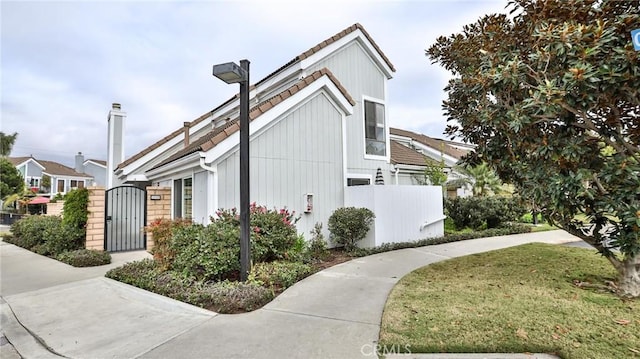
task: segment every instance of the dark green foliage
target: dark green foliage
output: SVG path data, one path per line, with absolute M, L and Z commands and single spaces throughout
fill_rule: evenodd
M 528 233 L 531 231 L 531 227 L 523 224 L 510 224 L 499 228 L 488 229 L 479 231 L 448 234 L 442 237 L 428 238 L 412 242 L 386 243 L 380 246 L 371 248 L 355 248 L 349 252 L 352 256 L 360 257 L 399 249 L 410 248 L 414 248 L 423 246 L 440 244 L 472 239 L 490 237 L 509 235 L 513 234 Z
M 15 194 L 19 194 L 23 192 L 24 186 L 24 180 L 20 174 L 20 173 L 12 163 L 4 157 L 0 157 L 0 199 L 4 199 L 9 196 Z
M 55 256 L 63 252 L 83 248 L 85 237 L 84 229 L 71 227 L 64 224 L 62 218 L 58 216 L 28 216 L 16 222 L 11 226 L 11 230 L 15 238 L 15 244 L 43 255 L 48 255 Z
M 197 224 L 176 228 L 173 233 L 171 249 L 176 253 L 171 269 L 187 277 L 194 277 L 203 281 L 237 278 L 240 268 L 239 256 L 240 252 L 239 237 L 239 228 L 229 226 L 222 222 L 215 221 L 207 227 Z
M 447 215 L 454 223 L 456 229 L 461 230 L 465 228 L 470 228 L 475 230 L 483 228 L 497 228 L 506 222 L 517 221 L 525 212 L 524 208 L 517 197 L 501 197 L 494 196 L 490 197 L 470 197 L 450 199 L 445 199 L 445 210 Z
M 89 190 L 85 188 L 78 188 L 80 189 L 75 189 L 66 194 L 64 198 L 63 213 L 63 223 L 71 227 L 85 229 L 88 217 Z
M 235 313 L 255 310 L 272 300 L 274 295 L 272 291 L 255 283 L 247 283 L 223 281 L 219 282 L 206 282 L 198 281 L 194 278 L 177 275 L 173 272 L 160 270 L 154 260 L 148 259 L 140 261 L 133 262 L 111 270 L 106 275 L 107 277 L 116 280 L 156 293 L 220 313 Z
M 56 256 L 57 260 L 76 267 L 83 267 L 98 266 L 105 265 L 111 263 L 111 256 L 109 252 L 93 250 L 83 249 L 80 249 L 61 253 Z
M 201 280 L 214 280 L 233 279 L 237 278 L 240 268 L 239 256 L 240 252 L 239 216 L 236 210 L 218 210 L 218 218 L 214 219 L 207 227 L 201 225 L 179 226 L 172 231 L 169 249 L 170 253 L 175 253 L 175 257 L 172 261 L 170 267 L 186 276 L 193 276 Z M 251 241 L 251 256 L 254 263 L 265 262 L 283 259 L 293 259 L 301 254 L 304 248 L 304 241 L 299 238 L 294 225 L 295 221 L 293 214 L 285 209 L 277 210 L 269 210 L 265 207 L 252 204 L 250 213 Z
M 335 210 L 330 217 L 328 223 L 328 228 L 331 234 L 331 239 L 336 243 L 343 246 L 348 250 L 355 248 L 357 242 L 365 238 L 375 217 L 374 213 L 370 210 L 366 208 L 344 207 Z
M 634 50 L 629 31 L 638 28 L 640 16 L 637 0 L 519 0 L 510 2 L 512 16 L 488 15 L 463 28 L 460 33 L 441 38 L 426 52 L 430 58 L 453 73 L 446 90 L 449 95 L 443 107 L 450 122 L 446 134 L 477 145 L 471 156 L 488 163 L 504 181 L 514 184 L 520 193 L 541 208 L 545 219 L 589 243 L 611 262 L 620 275 L 618 285 L 626 296 L 640 297 L 640 132 L 640 52 Z
M 311 260 L 316 260 L 323 261 L 327 259 L 330 253 L 327 248 L 327 244 L 322 233 L 322 223 L 316 223 L 313 230 L 311 232 L 312 237 L 308 244 L 307 253 Z
M 15 132 L 12 134 L 5 134 L 4 132 L 0 132 L 0 156 L 10 156 L 13 146 L 17 138 L 18 134 L 19 133 Z
M 253 266 L 249 279 L 254 280 L 268 287 L 275 287 L 279 289 L 285 289 L 313 273 L 313 268 L 309 265 L 301 262 L 279 261 L 272 261 L 274 262 L 262 263 L 258 263 Z

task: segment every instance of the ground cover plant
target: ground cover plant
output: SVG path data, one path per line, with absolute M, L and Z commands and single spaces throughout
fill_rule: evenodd
M 381 326 L 380 344 L 404 348 L 407 344 L 412 353 L 427 352 L 530 352 L 555 353 L 563 358 L 640 358 L 640 300 L 620 298 L 610 291 L 609 284 L 616 278 L 616 270 L 593 250 L 535 243 L 443 261 L 419 269 L 401 279 L 391 293 L 385 308 Z

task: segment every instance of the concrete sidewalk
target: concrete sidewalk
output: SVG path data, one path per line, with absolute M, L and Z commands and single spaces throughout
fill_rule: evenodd
M 7 303 L 3 305 L 3 329 L 7 337 L 24 357 L 113 358 L 165 358 L 172 357 L 195 358 L 337 358 L 376 357 L 375 347 L 379 332 L 382 313 L 389 292 L 401 277 L 419 267 L 449 258 L 533 242 L 568 243 L 578 239 L 562 231 L 545 232 L 479 239 L 389 252 L 352 260 L 315 274 L 296 284 L 263 308 L 250 313 L 234 315 L 219 315 L 101 277 L 100 271 L 91 268 L 91 274 L 74 274 L 73 280 L 63 281 L 72 271 L 52 263 L 42 263 L 51 260 L 10 245 L 2 244 L 2 294 Z M 14 324 L 28 328 L 50 350 L 26 353 L 20 343 L 13 342 L 21 335 L 4 326 L 6 316 L 9 323 L 15 313 Z M 482 358 L 534 358 L 530 355 L 512 356 L 483 354 Z M 20 266 L 22 281 L 6 278 L 7 273 L 16 273 L 14 266 Z M 5 255 L 23 257 L 20 261 L 5 263 Z M 38 279 L 41 265 L 46 267 L 47 279 Z M 403 357 L 424 358 L 444 357 L 417 354 Z M 460 355 L 449 358 L 467 358 Z M 550 358 L 542 354 L 538 358 Z

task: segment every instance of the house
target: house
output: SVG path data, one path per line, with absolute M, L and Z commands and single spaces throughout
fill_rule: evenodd
M 396 69 L 361 24 L 354 24 L 297 56 L 250 87 L 250 177 L 251 201 L 271 207 L 286 207 L 302 216 L 296 226 L 303 233 L 308 233 L 318 221 L 326 224 L 331 212 L 347 203 L 345 194 L 350 186 L 372 185 L 379 171 L 385 184 L 398 184 L 398 163 L 393 163 L 395 143 L 391 141 L 388 122 L 387 85 Z M 237 207 L 239 202 L 239 96 L 236 95 L 205 114 L 189 122 L 155 143 L 125 160 L 121 140 L 126 114 L 118 103 L 113 105 L 108 117 L 109 139 L 107 168 L 112 177 L 107 179 L 107 188 L 125 184 L 170 187 L 172 191 L 172 217 L 190 217 L 196 222 L 207 223 L 217 209 Z M 441 193 L 434 199 L 437 222 L 442 215 Z M 415 156 L 422 156 L 416 150 L 407 150 Z
M 444 162 L 444 170 L 447 175 L 447 181 L 450 182 L 466 176 L 455 169 L 457 164 L 467 153 L 474 150 L 473 145 L 452 141 L 433 138 L 422 134 L 397 128 L 390 128 L 390 133 L 392 153 L 392 161 L 395 166 L 395 173 L 394 173 L 396 184 L 417 184 L 417 177 L 419 179 L 425 168 L 425 163 L 430 162 Z M 472 195 L 472 189 L 467 187 L 452 186 L 447 188 L 447 197 L 452 198 L 459 197 L 464 197 Z M 420 156 L 416 155 L 417 152 Z
M 71 168 L 56 162 L 36 159 L 32 157 L 8 157 L 7 159 L 15 166 L 25 180 L 26 187 L 49 196 L 54 196 L 59 193 L 64 194 L 75 188 L 83 188 L 93 183 L 93 176 L 78 172 Z
M 79 151 L 75 158 L 75 168 L 74 168 L 76 172 L 86 174 L 92 176 L 93 180 L 92 185 L 101 186 L 106 186 L 107 168 L 107 161 L 103 160 L 91 159 L 85 159 L 83 153 Z

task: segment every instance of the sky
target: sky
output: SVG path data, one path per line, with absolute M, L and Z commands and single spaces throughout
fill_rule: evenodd
M 504 12 L 507 0 L 338 1 L 330 0 L 320 2 L 304 1 L 86 1 L 42 2 L 0 0 L 0 131 L 19 134 L 10 156 L 29 156 L 73 166 L 75 153 L 82 152 L 86 158 L 106 159 L 107 116 L 113 102 L 120 103 L 127 116 L 125 127 L 125 158 L 131 156 L 230 98 L 238 91 L 238 86 L 225 84 L 211 75 L 212 64 L 248 59 L 251 63 L 251 82 L 255 83 L 303 52 L 355 23 L 360 23 L 395 66 L 396 72 L 388 84 L 388 125 L 442 138 L 446 122 L 441 106 L 446 95 L 443 90 L 451 74 L 425 57 L 425 51 L 441 36 L 460 32 L 464 25 L 474 22 L 485 14 Z

